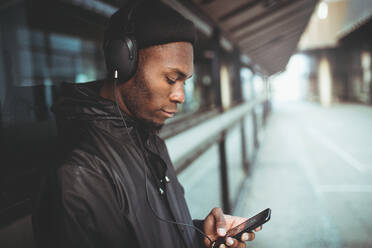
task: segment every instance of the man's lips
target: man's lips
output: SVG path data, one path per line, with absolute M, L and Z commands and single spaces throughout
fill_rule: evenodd
M 162 109 L 162 113 L 169 118 L 174 116 L 174 114 L 178 111 L 167 111 Z

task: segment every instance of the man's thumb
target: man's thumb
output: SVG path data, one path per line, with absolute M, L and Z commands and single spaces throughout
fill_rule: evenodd
M 216 227 L 217 231 L 217 234 L 220 236 L 225 236 L 226 234 L 226 223 L 223 212 L 221 208 L 214 208 L 212 211 L 212 215 L 214 216 L 215 220 Z

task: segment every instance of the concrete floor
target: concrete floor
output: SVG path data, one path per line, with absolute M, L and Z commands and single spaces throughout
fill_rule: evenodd
M 272 218 L 256 236 L 256 240 L 248 244 L 248 247 L 350 247 L 356 248 L 372 247 L 372 108 L 360 105 L 339 105 L 328 108 L 323 108 L 318 105 L 297 103 L 295 104 L 283 105 L 275 109 L 269 118 L 257 157 L 256 163 L 252 169 L 252 176 L 245 182 L 245 186 L 234 214 L 248 217 L 268 207 L 272 208 Z

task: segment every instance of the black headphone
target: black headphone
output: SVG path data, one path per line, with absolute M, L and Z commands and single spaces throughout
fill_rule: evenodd
M 135 74 L 138 63 L 138 49 L 136 40 L 134 35 L 135 31 L 135 26 L 132 17 L 136 8 L 143 0 L 141 1 L 134 1 L 128 10 L 127 8 L 122 8 L 114 14 L 105 33 L 105 40 L 103 45 L 103 49 L 109 77 L 115 79 L 120 83 L 126 82 Z

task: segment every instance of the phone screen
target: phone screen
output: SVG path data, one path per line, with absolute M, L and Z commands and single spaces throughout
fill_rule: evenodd
M 256 228 L 265 223 L 269 220 L 271 215 L 271 211 L 270 208 L 268 208 L 254 216 L 230 230 L 228 231 L 226 235 L 232 237 L 242 232 L 242 231 L 247 232 L 251 231 Z

